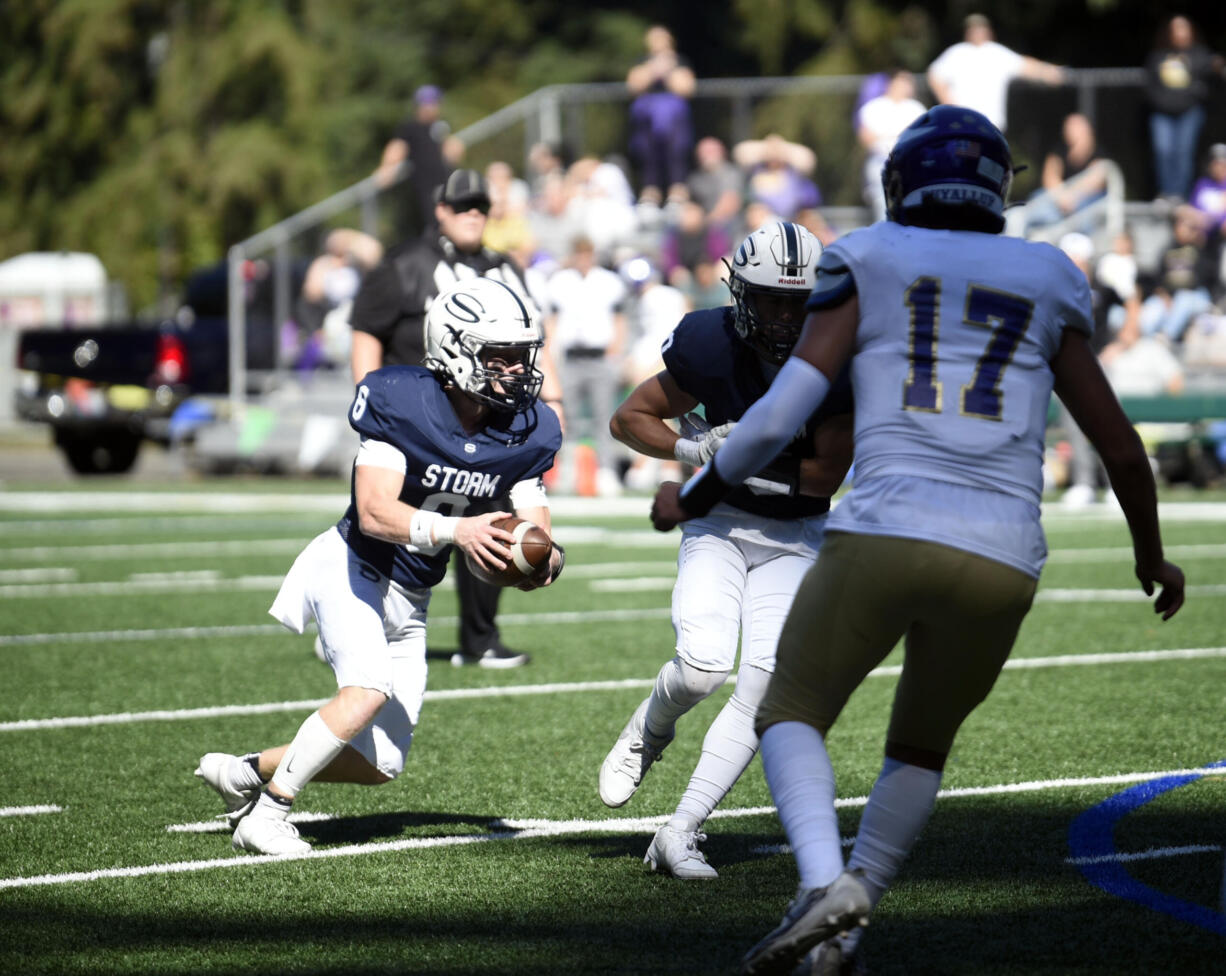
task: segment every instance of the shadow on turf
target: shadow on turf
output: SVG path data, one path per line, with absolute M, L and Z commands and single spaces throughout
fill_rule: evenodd
M 640 862 L 651 831 L 627 835 L 538 837 L 521 843 L 482 845 L 477 860 L 458 865 L 454 881 L 439 873 L 435 889 L 422 890 L 420 877 L 389 901 L 385 879 L 375 885 L 383 894 L 364 901 L 359 887 L 338 898 L 322 897 L 339 868 L 331 861 L 292 862 L 283 869 L 218 875 L 204 890 L 169 878 L 114 881 L 4 893 L 0 935 L 20 933 L 20 945 L 0 937 L 0 972 L 232 972 L 254 966 L 268 972 L 372 974 L 619 974 L 734 973 L 744 951 L 777 923 L 795 886 L 795 867 L 790 855 L 757 855 L 755 849 L 783 842 L 775 830 L 738 831 L 736 821 L 714 821 L 704 849 L 721 875 L 717 882 L 687 883 L 652 874 Z M 895 890 L 885 899 L 863 941 L 873 976 L 1041 976 L 1074 973 L 1220 973 L 1222 938 L 1095 890 L 1065 861 L 1068 825 L 1084 807 L 1069 803 L 951 800 L 941 803 Z M 456 823 L 488 829 L 489 815 L 413 811 L 302 825 L 304 834 L 317 843 L 352 843 L 366 837 Z M 1209 805 L 1193 811 L 1156 810 L 1137 823 L 1121 823 L 1116 835 L 1121 847 L 1183 843 L 1218 836 L 1220 811 Z M 1221 876 L 1220 857 L 1171 859 L 1136 870 L 1184 898 L 1208 899 Z M 429 872 L 452 862 L 414 851 L 403 856 Z M 842 811 L 842 833 L 854 831 L 858 813 Z M 1214 878 L 1195 879 L 1211 863 Z

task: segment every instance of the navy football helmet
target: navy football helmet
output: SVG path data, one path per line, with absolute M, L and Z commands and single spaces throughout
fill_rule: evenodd
M 516 291 L 499 280 L 481 277 L 460 281 L 436 297 L 430 305 L 425 324 L 426 366 L 474 399 L 506 414 L 527 411 L 537 400 L 543 377 L 536 365 L 537 354 L 543 345 L 543 331 L 535 308 Z M 506 372 L 507 367 L 520 367 L 519 372 Z
M 942 105 L 931 108 L 902 131 L 883 168 L 882 177 L 888 218 L 899 223 L 936 228 L 976 230 L 997 233 L 1004 229 L 1004 212 L 1014 172 L 1010 150 L 1004 135 L 983 115 L 973 110 L 955 105 Z
M 729 268 L 730 276 L 727 282 L 734 301 L 734 325 L 738 336 L 752 348 L 762 360 L 775 365 L 785 362 L 799 337 L 805 316 L 805 303 L 815 283 L 817 261 L 823 246 L 809 230 L 795 223 L 777 222 L 765 225 L 747 236 L 735 252 Z

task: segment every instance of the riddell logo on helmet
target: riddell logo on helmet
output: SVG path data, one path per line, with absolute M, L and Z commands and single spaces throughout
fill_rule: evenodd
M 797 277 L 781 277 L 777 279 L 778 283 L 782 285 L 801 284 L 807 283 L 803 277 L 795 278 Z

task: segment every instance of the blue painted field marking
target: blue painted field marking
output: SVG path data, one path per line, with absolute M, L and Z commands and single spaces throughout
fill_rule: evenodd
M 1143 884 L 1131 877 L 1124 865 L 1107 859 L 1117 854 L 1114 842 L 1114 828 L 1123 817 L 1166 793 L 1202 779 L 1204 774 L 1172 776 L 1145 782 L 1113 796 L 1083 813 L 1070 825 L 1068 839 L 1071 858 L 1091 860 L 1079 865 L 1079 870 L 1090 883 L 1112 895 L 1219 934 L 1226 936 L 1226 916 L 1204 906 L 1175 897 Z M 1206 767 L 1213 768 L 1226 766 L 1226 759 Z

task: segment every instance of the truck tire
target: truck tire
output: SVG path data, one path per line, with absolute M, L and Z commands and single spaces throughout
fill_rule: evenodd
M 56 441 L 72 470 L 80 474 L 118 474 L 127 472 L 134 466 L 141 444 L 141 436 L 125 429 L 87 434 L 57 430 Z

